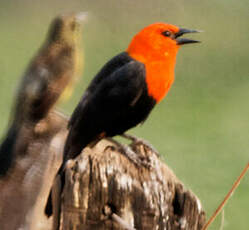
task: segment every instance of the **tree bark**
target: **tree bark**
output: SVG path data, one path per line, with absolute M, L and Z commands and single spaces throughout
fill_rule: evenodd
M 169 167 L 165 165 L 155 153 L 142 144 L 132 144 L 132 149 L 145 161 L 151 165 L 150 168 L 136 165 L 118 150 L 118 146 L 113 143 L 106 140 L 102 140 L 92 149 L 86 148 L 79 158 L 68 162 L 66 169 L 66 181 L 63 194 L 62 205 L 61 225 L 63 230 L 74 229 L 137 229 L 166 229 L 174 230 L 187 229 L 196 230 L 201 229 L 205 221 L 205 214 L 198 198 L 180 182 Z
M 17 139 L 16 144 L 13 162 L 11 167 L 8 172 L 4 177 L 0 177 L 0 230 L 46 230 L 51 229 L 51 221 L 46 218 L 44 214 L 44 209 L 50 189 L 52 185 L 55 176 L 62 160 L 62 154 L 67 133 L 67 118 L 63 115 L 55 111 L 49 113 L 47 117 L 34 126 L 27 124 L 23 124 Z M 25 143 L 25 148 L 23 148 L 23 143 Z
M 204 225 L 205 215 L 199 200 L 190 190 L 186 190 L 183 185 L 174 174 L 160 159 L 153 151 L 141 144 L 132 144 L 132 148 L 150 168 L 136 165 L 124 154 L 120 152 L 118 146 L 112 142 L 103 140 L 92 148 L 86 148 L 78 158 L 67 163 L 66 174 L 66 181 L 62 200 L 61 226 L 63 230 L 74 229 L 170 229 L 200 229 Z M 56 173 L 61 163 L 62 154 L 67 132 L 67 119 L 62 114 L 55 112 L 50 112 L 48 117 L 41 121 L 30 130 L 24 126 L 16 143 L 22 143 L 22 139 L 29 140 L 25 153 L 19 154 L 17 144 L 15 161 L 7 176 L 0 178 L 0 222 L 1 230 L 32 229 L 39 230 L 52 229 L 51 218 L 47 219 L 44 215 L 45 204 Z

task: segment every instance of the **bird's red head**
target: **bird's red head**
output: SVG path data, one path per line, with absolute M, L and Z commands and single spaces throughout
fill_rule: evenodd
M 194 43 L 199 42 L 194 40 L 185 38 L 180 38 L 180 36 L 186 33 L 198 32 L 199 31 L 184 29 L 170 24 L 160 23 L 156 23 L 143 28 L 139 33 L 134 36 L 127 50 L 128 54 L 133 58 L 145 64 L 146 70 L 146 79 L 149 93 L 157 102 L 161 100 L 165 95 L 168 91 L 174 79 L 174 71 L 176 56 L 178 50 L 181 45 L 190 43 Z
M 176 55 L 178 48 L 183 44 L 191 43 L 195 43 L 199 41 L 197 41 L 184 38 L 180 38 L 181 34 L 197 32 L 199 31 L 193 30 L 183 29 L 176 26 L 170 24 L 160 23 L 156 23 L 148 26 L 143 29 L 137 34 L 133 38 L 127 50 L 127 51 L 132 57 L 140 59 L 144 59 L 148 61 L 150 60 L 154 60 L 158 58 L 160 59 L 169 56 Z

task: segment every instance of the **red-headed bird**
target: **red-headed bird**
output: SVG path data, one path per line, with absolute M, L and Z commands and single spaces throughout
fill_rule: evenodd
M 69 122 L 69 134 L 65 145 L 63 162 L 59 174 L 63 171 L 66 161 L 79 155 L 84 148 L 90 143 L 104 137 L 111 137 L 122 134 L 131 128 L 143 122 L 147 118 L 153 107 L 163 99 L 169 90 L 174 80 L 174 72 L 176 60 L 176 55 L 180 46 L 184 44 L 199 42 L 194 40 L 185 38 L 180 38 L 181 34 L 199 32 L 194 30 L 183 29 L 173 25 L 162 23 L 156 23 L 146 27 L 134 36 L 127 50 L 117 55 L 108 62 L 104 66 L 91 82 L 75 110 Z
M 155 105 L 162 100 L 169 90 L 174 80 L 174 73 L 177 51 L 181 45 L 189 43 L 196 43 L 197 41 L 179 37 L 186 33 L 198 32 L 195 30 L 182 29 L 172 25 L 161 23 L 157 23 L 148 26 L 135 35 L 126 51 L 112 58 L 100 71 L 91 82 L 75 110 L 69 122 L 69 133 L 65 147 L 63 164 L 69 159 L 74 158 L 80 154 L 83 148 L 93 141 L 105 137 L 110 137 L 121 134 L 145 120 Z

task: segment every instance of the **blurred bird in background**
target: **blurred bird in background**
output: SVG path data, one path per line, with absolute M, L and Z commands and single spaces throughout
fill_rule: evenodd
M 0 176 L 4 176 L 12 165 L 15 155 L 25 154 L 31 134 L 35 131 L 35 125 L 47 116 L 58 100 L 62 101 L 68 99 L 71 95 L 73 86 L 81 74 L 83 63 L 83 56 L 81 48 L 82 32 L 82 22 L 87 18 L 87 13 L 83 12 L 78 14 L 67 14 L 56 17 L 52 22 L 49 29 L 47 37 L 43 45 L 31 61 L 23 77 L 19 87 L 13 108 L 12 117 L 10 120 L 10 127 L 0 147 Z
M 102 138 L 123 134 L 129 129 L 139 124 L 144 122 L 155 105 L 163 99 L 169 90 L 174 80 L 174 73 L 177 51 L 181 45 L 199 42 L 194 40 L 180 37 L 187 33 L 194 33 L 199 31 L 184 29 L 173 25 L 162 23 L 156 23 L 146 27 L 134 36 L 127 50 L 112 58 L 100 71 L 93 79 L 73 113 L 69 122 L 69 134 L 66 141 L 63 158 L 63 162 L 58 174 L 56 180 L 60 188 L 56 191 L 60 197 L 64 182 L 64 167 L 67 160 L 77 157 L 85 147 L 91 143 L 95 143 Z M 48 216 L 52 214 L 51 194 L 45 211 Z M 130 138 L 136 141 L 135 137 Z M 128 134 L 124 137 L 130 137 Z

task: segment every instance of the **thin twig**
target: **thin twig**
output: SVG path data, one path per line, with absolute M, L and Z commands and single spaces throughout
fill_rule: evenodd
M 246 166 L 243 170 L 240 175 L 235 182 L 230 190 L 227 194 L 224 199 L 214 213 L 210 218 L 207 223 L 206 223 L 202 229 L 202 230 L 206 230 L 209 226 L 214 220 L 222 209 L 228 200 L 230 198 L 232 194 L 238 186 L 240 182 L 245 175 L 247 171 L 249 168 L 249 161 Z
M 223 230 L 224 226 L 224 221 L 225 219 L 224 208 L 221 213 L 221 222 L 220 229 L 218 230 Z

